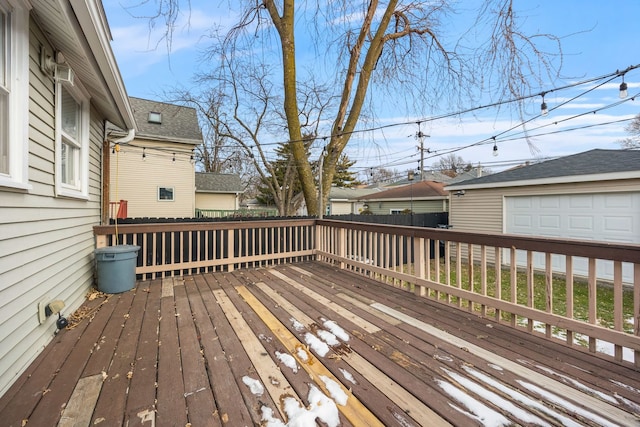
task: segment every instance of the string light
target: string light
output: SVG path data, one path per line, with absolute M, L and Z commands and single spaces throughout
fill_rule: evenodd
M 547 116 L 548 114 L 548 108 L 544 98 L 545 97 L 545 93 L 543 91 L 542 95 L 541 112 L 542 117 L 543 116 Z
M 628 93 L 628 87 L 626 82 L 624 82 L 624 73 L 622 76 L 622 82 L 620 85 L 619 90 L 619 95 L 620 99 L 623 99 L 627 97 Z
M 146 158 L 146 148 L 143 147 L 142 158 L 144 161 Z
M 494 157 L 497 157 L 499 153 L 498 154 L 498 150 L 497 143 L 495 141 L 495 137 L 493 137 L 494 143 L 493 149 L 492 153 Z
M 173 153 L 173 157 L 172 161 L 175 162 L 176 160 L 176 155 L 177 154 Z

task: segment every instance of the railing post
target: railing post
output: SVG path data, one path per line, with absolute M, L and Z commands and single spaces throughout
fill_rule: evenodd
M 338 238 L 338 250 L 339 254 L 338 255 L 343 258 L 346 256 L 346 230 L 345 228 L 341 228 L 339 229 Z M 344 261 L 340 261 L 339 265 L 341 269 L 345 269 L 345 265 Z
M 422 279 L 425 278 L 425 239 L 422 237 L 418 237 L 413 239 L 414 247 L 414 264 L 415 274 L 417 277 Z M 415 291 L 416 295 L 423 296 L 427 293 L 424 286 L 416 285 Z
M 234 229 L 226 229 L 227 239 L 227 251 L 228 255 L 227 266 L 229 272 L 234 271 L 235 267 L 235 263 L 234 240 Z

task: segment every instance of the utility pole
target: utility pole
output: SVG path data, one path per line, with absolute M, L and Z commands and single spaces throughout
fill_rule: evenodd
M 419 148 L 420 152 L 420 181 L 425 181 L 424 174 L 424 155 L 425 151 L 424 146 L 424 137 L 430 137 L 430 135 L 424 134 L 421 130 L 420 126 L 422 122 L 418 122 L 418 131 L 415 137 L 419 140 L 420 144 Z M 430 153 L 430 149 L 428 147 L 425 152 Z

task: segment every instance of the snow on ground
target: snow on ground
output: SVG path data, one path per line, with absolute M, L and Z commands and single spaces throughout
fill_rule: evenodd
M 328 377 L 321 375 L 319 377 L 323 382 L 329 393 L 332 399 L 338 404 L 342 406 L 346 405 L 348 398 L 347 394 L 343 390 L 340 384 Z
M 293 356 L 287 353 L 282 353 L 276 350 L 275 355 L 280 362 L 284 365 L 288 367 L 296 374 L 299 368 L 295 359 Z
M 290 320 L 294 329 L 299 332 L 303 331 L 305 328 L 303 324 L 296 319 L 292 317 L 291 316 Z
M 479 422 L 483 425 L 489 427 L 496 427 L 509 426 L 513 423 L 498 412 L 488 407 L 481 402 L 468 395 L 463 391 L 452 384 L 442 380 L 436 380 L 437 384 L 451 397 L 466 407 L 467 411 L 451 403 L 448 404 L 456 410 Z
M 285 424 L 280 420 L 274 417 L 273 410 L 263 405 L 261 409 L 263 425 L 267 427 L 301 427 L 316 426 L 316 420 L 323 422 L 329 427 L 336 427 L 340 425 L 339 413 L 335 402 L 328 397 L 315 386 L 311 384 L 308 396 L 309 405 L 307 408 L 301 407 L 298 401 L 292 397 L 287 397 L 283 400 L 284 406 L 284 410 L 289 421 Z
M 339 368 L 340 371 L 345 379 L 353 384 L 357 384 L 356 380 L 355 379 L 351 373 L 346 370 L 342 368 Z
M 304 337 L 305 343 L 320 356 L 323 357 L 329 352 L 329 346 L 323 341 L 311 333 L 307 332 Z
M 320 338 L 330 346 L 336 346 L 340 344 L 340 343 L 334 334 L 328 331 L 320 329 L 319 328 L 316 332 L 319 338 Z
M 243 383 L 248 386 L 250 390 L 254 395 L 261 396 L 264 392 L 264 388 L 260 381 L 256 379 L 254 379 L 248 376 L 243 376 L 242 379 Z
M 618 425 L 591 412 L 587 409 L 576 405 L 569 401 L 540 387 L 522 380 L 517 380 L 518 383 L 524 388 L 541 396 L 543 400 L 553 405 L 565 408 L 565 410 L 583 417 L 590 420 L 595 424 L 603 427 L 614 426 Z
M 511 414 L 516 418 L 526 423 L 544 427 L 550 425 L 542 419 L 526 411 L 518 406 L 503 398 L 499 395 L 489 390 L 480 384 L 471 380 L 468 378 L 446 368 L 441 368 L 445 373 L 464 388 L 479 396 Z M 476 404 L 476 410 L 470 407 L 467 408 L 481 419 L 495 420 L 491 409 L 490 416 L 484 416 L 476 411 L 478 407 Z M 491 378 L 485 376 L 484 378 L 475 378 L 486 381 Z M 506 425 L 510 425 L 511 421 L 505 419 Z M 503 424 L 489 424 L 492 425 L 505 425 Z M 471 370 L 463 366 L 467 371 Z M 456 399 L 466 405 L 466 403 Z M 507 393 L 509 396 L 511 393 Z
M 594 389 L 566 375 L 544 366 L 535 364 L 525 360 L 519 359 L 518 361 L 524 365 L 533 366 L 538 369 L 550 375 L 550 376 L 559 378 L 561 382 L 572 385 L 574 387 L 586 393 L 599 398 L 610 403 L 617 404 L 616 399 L 611 396 L 607 394 Z
M 338 338 L 343 341 L 349 341 L 349 337 L 348 333 L 335 322 L 330 320 L 322 319 L 323 323 L 323 326 L 334 335 Z
M 309 359 L 309 355 L 306 349 L 300 346 L 298 346 L 297 349 L 296 354 L 299 359 L 304 362 L 307 362 Z
M 554 409 L 545 405 L 538 399 L 534 399 L 522 393 L 507 386 L 493 378 L 479 371 L 465 365 L 463 369 L 478 380 L 489 386 L 489 387 L 509 396 L 513 401 L 521 403 L 524 406 L 545 414 L 549 417 L 557 420 L 557 424 L 567 427 L 579 427 L 580 425 L 568 417 L 553 410 Z

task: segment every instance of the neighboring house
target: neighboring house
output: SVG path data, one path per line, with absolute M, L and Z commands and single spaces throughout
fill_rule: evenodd
M 327 215 L 358 214 L 362 212 L 365 202 L 359 199 L 362 197 L 381 192 L 381 188 L 352 188 L 332 187 L 329 196 L 327 206 L 325 210 Z
M 94 282 L 94 242 L 93 227 L 101 223 L 103 180 L 101 168 L 108 145 L 105 129 L 107 121 L 126 129 L 134 129 L 134 122 L 123 83 L 109 43 L 110 35 L 101 1 L 94 0 L 76 1 L 0 0 L 0 161 L 0 396 L 4 393 L 55 335 L 57 315 L 40 318 L 46 305 L 57 299 L 64 303 L 63 314 L 70 314 L 79 306 Z
M 423 213 L 448 212 L 448 192 L 444 190 L 444 184 L 438 182 L 428 181 L 415 181 L 410 184 L 391 188 L 387 190 L 361 197 L 359 199 L 362 203 L 367 205 L 369 211 L 375 214 L 397 214 L 407 210 L 417 213 Z
M 243 185 L 239 176 L 235 174 L 209 173 L 201 173 L 199 172 L 195 174 L 195 207 L 199 210 L 238 210 L 240 196 L 243 192 Z
M 110 162 L 110 201 L 115 202 L 126 200 L 128 217 L 193 217 L 195 210 L 195 182 L 194 149 L 203 142 L 196 112 L 194 108 L 130 97 L 130 101 L 138 129 L 134 140 L 129 143 L 120 145 L 120 151 L 112 150 Z
M 445 188 L 451 192 L 450 223 L 457 230 L 463 231 L 518 234 L 563 238 L 631 243 L 640 243 L 640 151 L 628 150 L 603 150 L 598 149 L 509 170 L 491 175 L 454 184 Z M 562 270 L 563 260 L 554 260 L 557 269 Z M 610 277 L 610 272 L 606 272 L 604 277 Z M 602 266 L 606 270 L 612 266 Z

